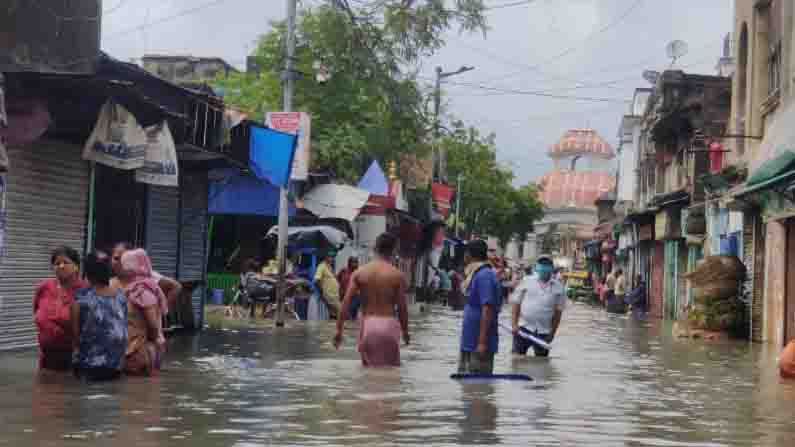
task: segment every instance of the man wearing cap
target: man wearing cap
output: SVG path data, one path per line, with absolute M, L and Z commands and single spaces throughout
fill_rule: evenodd
M 567 300 L 563 285 L 557 280 L 553 278 L 554 266 L 552 258 L 547 255 L 541 255 L 537 259 L 533 275 L 526 275 L 510 298 L 512 306 L 513 354 L 525 355 L 531 346 L 536 357 L 545 357 L 549 356 L 549 350 L 536 344 L 521 335 L 528 334 L 550 343 L 555 336 L 558 329 Z
M 488 261 L 488 248 L 486 242 L 482 240 L 475 240 L 468 243 L 465 250 L 465 263 L 467 264 L 463 286 L 465 301 L 458 373 L 493 374 L 494 357 L 498 347 L 498 316 L 502 304 L 500 283 L 496 273 Z

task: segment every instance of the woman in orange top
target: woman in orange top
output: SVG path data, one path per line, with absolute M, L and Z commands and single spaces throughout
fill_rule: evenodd
M 38 286 L 33 299 L 33 309 L 38 332 L 38 339 L 40 351 L 39 367 L 43 369 L 64 371 L 71 368 L 73 337 L 71 322 L 71 307 L 75 300 L 75 295 L 78 290 L 88 286 L 79 276 L 80 257 L 77 251 L 69 247 L 64 246 L 56 249 L 52 252 L 50 261 L 56 277 L 45 280 Z
M 152 275 L 151 261 L 143 249 L 136 249 L 125 252 L 121 258 L 121 269 L 119 278 L 119 286 L 125 291 L 128 305 L 128 343 L 126 352 L 125 373 L 129 375 L 144 375 L 149 376 L 157 374 L 161 365 L 162 356 L 165 351 L 165 340 L 162 329 L 162 319 L 168 312 L 167 298 Z

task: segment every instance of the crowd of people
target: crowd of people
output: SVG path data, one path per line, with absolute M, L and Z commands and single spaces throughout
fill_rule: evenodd
M 460 290 L 464 303 L 462 329 L 459 351 L 459 373 L 478 374 L 492 374 L 499 343 L 499 316 L 503 305 L 506 301 L 511 304 L 513 355 L 525 355 L 532 348 L 536 356 L 545 357 L 549 355 L 549 344 L 556 336 L 567 301 L 564 287 L 556 276 L 552 258 L 548 256 L 540 256 L 533 267 L 527 268 L 523 277 L 518 281 L 490 256 L 486 241 L 474 240 L 466 244 L 464 258 L 465 266 L 459 288 L 456 283 L 457 271 L 450 275 L 450 289 Z M 396 241 L 393 236 L 385 232 L 376 240 L 376 259 L 361 268 L 344 270 L 343 281 L 344 296 L 333 342 L 338 347 L 342 344 L 345 322 L 352 317 L 351 310 L 360 308 L 361 315 L 358 348 L 364 366 L 396 366 L 400 364 L 400 337 L 406 344 L 410 341 L 406 300 L 407 278 L 390 262 Z
M 51 253 L 50 262 L 55 276 L 40 282 L 32 301 L 40 351 L 39 366 L 42 370 L 73 371 L 78 377 L 90 380 L 108 380 L 118 378 L 123 374 L 145 376 L 157 375 L 167 346 L 163 330 L 163 319 L 177 303 L 181 292 L 181 285 L 174 280 L 163 276 L 153 270 L 150 258 L 143 249 L 136 249 L 126 243 L 120 243 L 108 251 L 94 251 L 81 258 L 77 251 L 69 247 L 59 247 Z

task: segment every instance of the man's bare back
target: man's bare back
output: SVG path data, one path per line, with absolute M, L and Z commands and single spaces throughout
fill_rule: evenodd
M 337 322 L 337 332 L 334 338 L 334 344 L 337 348 L 341 346 L 345 321 L 349 316 L 349 310 L 354 296 L 359 296 L 362 304 L 362 313 L 359 348 L 364 364 L 399 364 L 399 340 L 401 335 L 407 345 L 410 340 L 408 329 L 408 313 L 406 295 L 407 283 L 403 274 L 388 261 L 395 242 L 392 236 L 384 234 L 378 239 L 385 247 L 375 260 L 357 269 L 351 278 L 343 300 L 342 311 Z M 395 318 L 395 310 L 397 311 L 397 322 Z
M 362 305 L 363 316 L 395 317 L 395 306 L 405 305 L 406 282 L 403 273 L 387 262 L 378 259 L 365 265 L 356 271 L 351 280 L 352 285 L 358 289 Z

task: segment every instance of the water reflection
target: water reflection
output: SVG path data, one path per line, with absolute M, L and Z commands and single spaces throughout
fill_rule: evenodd
M 367 371 L 362 368 L 355 349 L 356 326 L 352 326 L 343 350 L 337 353 L 329 343 L 334 328 L 329 324 L 295 325 L 280 331 L 264 327 L 213 329 L 193 337 L 178 337 L 169 342 L 169 363 L 156 380 L 130 379 L 114 383 L 84 384 L 65 374 L 35 374 L 35 353 L 3 354 L 0 365 L 0 445 L 34 446 L 64 445 L 64 441 L 143 446 L 288 445 L 490 445 L 705 446 L 790 446 L 795 438 L 795 383 L 780 382 L 774 369 L 776 350 L 742 343 L 689 341 L 670 338 L 668 324 L 608 314 L 586 306 L 570 306 L 550 358 L 518 358 L 500 352 L 495 371 L 529 373 L 535 382 L 458 383 L 447 378 L 456 366 L 460 314 L 438 309 L 413 318 L 414 344 L 403 351 L 404 365 L 397 369 Z M 507 336 L 502 341 L 503 351 L 511 347 Z

